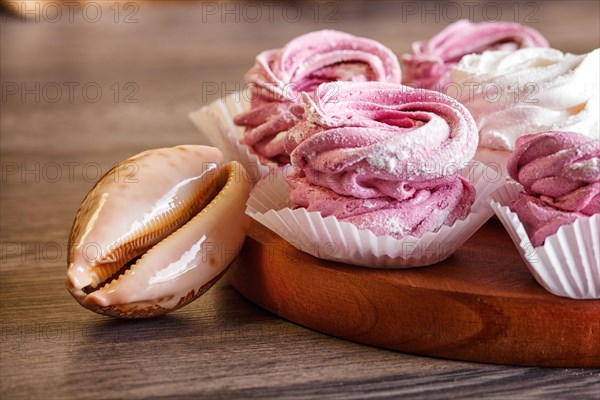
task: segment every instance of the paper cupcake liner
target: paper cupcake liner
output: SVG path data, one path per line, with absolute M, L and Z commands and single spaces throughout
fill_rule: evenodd
M 581 218 L 570 224 L 561 226 L 556 233 L 546 238 L 544 245 L 537 247 L 533 246 L 517 214 L 511 211 L 509 207 L 510 202 L 516 198 L 522 187 L 516 183 L 510 183 L 498 189 L 492 196 L 490 205 L 508 232 L 531 273 L 539 284 L 554 295 L 576 299 L 600 299 L 600 214 L 596 214 L 588 218 Z
M 457 221 L 451 226 L 443 226 L 436 232 L 429 232 L 421 237 L 408 236 L 398 240 L 390 236 L 376 236 L 372 231 L 358 228 L 353 224 L 339 220 L 333 216 L 323 218 L 319 212 L 309 212 L 304 208 L 291 209 L 289 199 L 290 188 L 284 178 L 292 171 L 290 166 L 271 171 L 265 178 L 256 185 L 248 200 L 246 214 L 273 231 L 300 250 L 319 258 L 360 266 L 378 268 L 401 268 L 425 266 L 439 262 L 449 257 L 461 246 L 494 214 L 489 206 L 490 196 L 504 182 L 490 183 L 486 176 L 486 166 L 480 163 L 471 163 L 460 172 L 472 183 L 477 191 L 476 200 L 468 217 Z
M 235 93 L 227 96 L 223 99 L 216 100 L 210 104 L 190 113 L 189 118 L 206 138 L 212 146 L 219 148 L 223 153 L 226 161 L 231 161 L 235 160 L 241 163 L 247 171 L 252 182 L 255 183 L 277 166 L 275 163 L 261 163 L 260 159 L 254 154 L 250 150 L 248 146 L 240 143 L 240 140 L 243 136 L 244 128 L 234 124 L 233 120 L 236 115 L 249 109 L 249 102 L 242 93 Z

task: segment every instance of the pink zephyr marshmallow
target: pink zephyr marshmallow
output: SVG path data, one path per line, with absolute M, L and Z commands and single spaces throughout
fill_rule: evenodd
M 581 134 L 572 132 L 555 132 L 551 131 L 522 136 L 516 140 L 516 148 L 509 160 L 507 168 L 510 176 L 523 185 L 524 191 L 510 205 L 511 210 L 517 213 L 527 232 L 534 246 L 541 246 L 547 237 L 557 232 L 560 226 L 572 223 L 578 218 L 590 216 L 600 212 L 600 140 L 593 140 Z
M 428 41 L 419 41 L 412 44 L 413 54 L 404 54 L 401 59 L 403 75 L 402 82 L 413 87 L 441 90 L 444 86 L 451 82 L 450 75 L 451 68 L 459 62 L 462 57 L 468 54 L 480 54 L 487 50 L 514 50 L 530 47 L 548 47 L 548 42 L 539 32 L 531 28 L 516 23 L 504 22 L 494 22 L 472 23 L 467 20 L 460 20 L 450 25 Z
M 388 234 L 397 238 L 408 235 L 421 236 L 428 231 L 435 231 L 445 224 L 452 225 L 456 219 L 464 218 L 469 212 L 475 196 L 473 187 L 457 173 L 474 155 L 478 141 L 477 129 L 472 117 L 462 105 L 453 99 L 440 93 L 400 85 L 374 82 L 364 83 L 349 83 L 338 82 L 321 85 L 312 97 L 305 94 L 305 105 L 294 105 L 290 110 L 300 120 L 287 134 L 285 144 L 295 170 L 288 178 L 291 189 L 290 198 L 293 203 L 313 211 L 320 211 L 323 216 L 334 215 L 339 219 L 350 222 L 363 229 L 370 229 L 378 235 Z
M 399 83 L 401 75 L 398 59 L 389 49 L 376 41 L 333 30 L 322 30 L 300 36 L 291 41 L 282 48 L 264 51 L 257 56 L 256 63 L 245 75 L 246 81 L 252 84 L 251 110 L 239 115 L 234 119 L 234 123 L 247 127 L 242 142 L 258 155 L 262 162 L 275 162 L 281 165 L 289 163 L 289 157 L 284 149 L 283 142 L 286 131 L 296 123 L 296 118 L 288 111 L 289 105 L 302 101 L 301 92 L 312 93 L 320 83 L 336 81 L 378 81 Z

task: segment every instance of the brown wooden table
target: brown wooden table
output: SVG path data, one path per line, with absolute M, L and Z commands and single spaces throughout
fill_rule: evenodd
M 1 75 L 1 158 L 0 392 L 1 399 L 40 398 L 166 398 L 189 397 L 226 398 L 368 398 L 391 397 L 424 398 L 600 398 L 600 373 L 596 370 L 522 368 L 432 359 L 377 349 L 333 338 L 287 322 L 249 303 L 223 280 L 199 300 L 172 315 L 144 321 L 119 321 L 96 315 L 80 307 L 64 289 L 67 235 L 78 204 L 97 178 L 118 161 L 147 148 L 204 142 L 187 118 L 188 111 L 242 87 L 242 75 L 260 50 L 278 46 L 302 32 L 328 27 L 378 39 L 400 55 L 414 39 L 427 38 L 457 17 L 457 11 L 476 20 L 498 18 L 527 23 L 543 32 L 556 48 L 581 54 L 600 45 L 600 9 L 598 1 L 503 3 L 407 3 L 311 2 L 274 4 L 258 2 L 141 4 L 105 2 L 75 2 L 57 14 L 53 1 L 37 7 L 14 1 L 9 7 L 29 7 L 28 22 L 2 14 L 0 23 Z

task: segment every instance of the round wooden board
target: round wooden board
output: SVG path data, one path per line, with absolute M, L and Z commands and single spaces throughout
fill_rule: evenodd
M 577 301 L 554 296 L 539 286 L 530 274 L 500 222 L 493 218 L 459 250 L 445 261 L 430 267 L 396 270 L 361 268 L 318 259 L 300 251 L 263 226 L 253 223 L 244 247 L 228 273 L 230 283 L 243 295 L 263 308 L 298 324 L 345 339 L 404 352 L 459 360 L 516 365 L 567 367 L 600 367 L 600 300 Z

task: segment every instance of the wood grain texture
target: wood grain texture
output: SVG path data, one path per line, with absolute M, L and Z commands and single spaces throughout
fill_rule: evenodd
M 102 18 L 92 24 L 77 14 L 72 22 L 66 16 L 55 22 L 25 22 L 0 15 L 0 76 L 2 92 L 0 107 L 0 152 L 2 168 L 0 202 L 0 399 L 242 398 L 390 398 L 433 399 L 460 398 L 551 398 L 598 399 L 600 391 L 600 371 L 587 369 L 523 368 L 453 361 L 409 355 L 341 340 L 292 324 L 247 302 L 225 281 L 220 282 L 197 301 L 171 315 L 147 321 L 118 321 L 97 315 L 79 306 L 64 288 L 67 236 L 78 205 L 100 174 L 122 160 L 147 148 L 204 142 L 187 119 L 188 112 L 237 88 L 258 51 L 278 46 L 296 35 L 315 29 L 334 28 L 378 39 L 398 53 L 408 51 L 411 41 L 430 36 L 449 22 L 443 17 L 415 15 L 402 19 L 402 2 L 347 2 L 338 4 L 334 21 L 324 22 L 323 14 L 314 21 L 314 3 L 303 2 L 303 16 L 296 23 L 277 14 L 270 22 L 265 9 L 260 21 L 208 15 L 200 3 L 185 2 L 153 4 L 145 1 L 134 16 L 137 22 L 124 23 L 124 8 L 115 24 L 113 11 L 105 7 Z M 542 31 L 556 47 L 579 54 L 599 46 L 600 6 L 597 1 L 553 2 L 536 2 L 534 27 Z M 95 102 L 85 98 L 79 89 L 71 102 L 65 83 L 100 84 L 103 95 Z M 24 94 L 21 84 L 27 89 L 56 83 L 66 89 L 58 101 L 52 103 L 52 93 Z M 136 84 L 135 102 L 126 102 L 127 83 Z M 511 13 L 510 2 L 501 6 L 504 19 L 515 20 Z M 217 83 L 217 93 L 203 91 L 207 84 Z M 20 90 L 13 96 L 6 92 L 14 83 Z M 520 21 L 533 9 L 521 9 Z M 482 2 L 475 19 L 482 20 Z M 120 90 L 115 100 L 114 83 Z
M 481 228 L 470 240 L 448 259 L 431 267 L 400 270 L 386 270 L 359 268 L 315 258 L 297 249 L 260 224 L 254 223 L 244 248 L 228 274 L 231 284 L 249 299 L 278 315 L 305 326 L 343 338 L 380 347 L 424 355 L 471 361 L 518 365 L 568 367 L 600 367 L 600 300 L 582 301 L 561 298 L 550 294 L 536 283 L 521 259 L 510 238 L 498 220 L 493 219 Z

